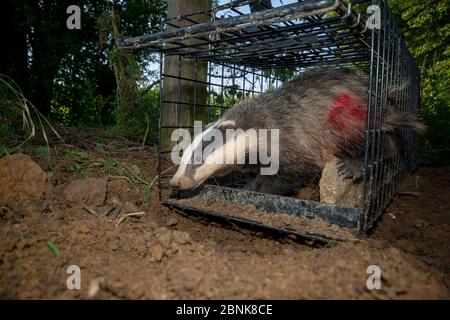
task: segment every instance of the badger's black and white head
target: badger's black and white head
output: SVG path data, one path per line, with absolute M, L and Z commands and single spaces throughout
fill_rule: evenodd
M 170 186 L 174 188 L 183 190 L 194 189 L 201 185 L 210 177 L 215 174 L 224 174 L 234 170 L 236 164 L 243 163 L 248 152 L 254 150 L 257 144 L 257 140 L 250 141 L 246 137 L 244 130 L 236 130 L 236 122 L 232 120 L 224 120 L 222 119 L 209 126 L 201 133 L 196 136 L 191 144 L 184 149 L 178 169 L 170 182 Z

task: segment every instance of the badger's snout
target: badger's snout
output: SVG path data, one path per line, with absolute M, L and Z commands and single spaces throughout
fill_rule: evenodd
M 196 187 L 196 184 L 194 180 L 186 176 L 183 176 L 179 177 L 175 176 L 170 180 L 169 185 L 174 189 L 185 190 L 192 189 Z
M 179 189 L 180 185 L 179 181 L 175 179 L 172 178 L 169 183 L 170 186 L 175 189 Z

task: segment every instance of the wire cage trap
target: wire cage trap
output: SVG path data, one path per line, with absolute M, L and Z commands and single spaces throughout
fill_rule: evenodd
M 201 199 L 254 205 L 257 209 L 268 212 L 281 212 L 321 220 L 365 234 L 373 225 L 389 202 L 402 178 L 418 165 L 418 135 L 408 129 L 400 129 L 399 135 L 403 149 L 391 159 L 383 159 L 382 150 L 384 135 L 381 129 L 383 117 L 377 116 L 386 113 L 388 89 L 393 86 L 402 87 L 395 93 L 395 107 L 403 113 L 417 114 L 419 103 L 419 73 L 385 0 L 369 1 L 313 0 L 299 1 L 235 0 L 226 2 L 221 0 L 215 6 L 174 15 L 170 11 L 163 30 L 158 33 L 123 39 L 119 45 L 123 50 L 142 49 L 160 53 L 160 126 L 158 150 L 159 189 L 161 200 L 166 204 L 190 214 L 202 215 L 280 233 L 287 233 L 320 241 L 328 241 L 332 238 L 319 230 L 307 231 L 275 228 L 220 212 L 212 212 L 178 203 L 167 185 L 174 172 L 170 158 L 174 142 L 170 141 L 171 132 L 182 127 L 194 131 L 194 121 L 202 121 L 205 125 L 215 120 L 238 101 L 278 88 L 287 80 L 315 66 L 351 67 L 363 70 L 367 75 L 369 84 L 366 126 L 365 130 L 364 183 L 359 207 L 355 208 L 325 204 L 315 201 L 290 198 L 241 190 L 243 177 L 230 175 L 227 179 L 209 181 L 197 197 Z M 198 4 L 208 7 L 209 0 L 201 0 Z M 371 119 L 379 119 L 371 125 Z

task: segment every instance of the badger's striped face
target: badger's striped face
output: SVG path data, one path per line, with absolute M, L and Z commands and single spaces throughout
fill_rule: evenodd
M 238 133 L 228 137 L 226 132 L 231 129 L 234 133 L 235 127 L 235 122 L 230 120 L 219 120 L 204 131 L 196 136 L 193 141 L 184 151 L 177 171 L 170 182 L 171 187 L 178 189 L 184 190 L 197 188 L 207 179 L 216 173 L 223 172 L 238 160 L 244 157 L 249 147 Z

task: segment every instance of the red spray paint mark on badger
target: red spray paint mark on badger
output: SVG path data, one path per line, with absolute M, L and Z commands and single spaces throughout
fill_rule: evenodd
M 328 113 L 327 121 L 331 128 L 346 136 L 352 136 L 361 134 L 365 123 L 367 112 L 367 103 L 365 99 L 353 96 L 346 91 L 335 98 L 334 102 Z

